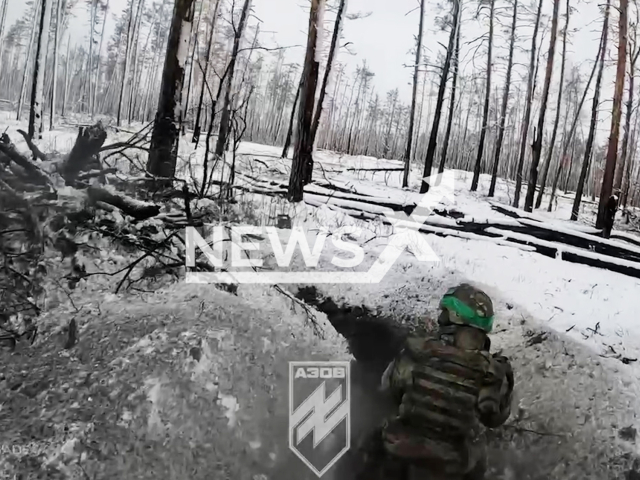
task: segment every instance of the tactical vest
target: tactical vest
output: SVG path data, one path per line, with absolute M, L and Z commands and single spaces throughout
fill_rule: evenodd
M 434 339 L 415 338 L 408 340 L 405 352 L 414 363 L 412 371 L 413 381 L 404 393 L 396 420 L 387 425 L 385 432 L 385 447 L 396 456 L 414 459 L 436 460 L 459 465 L 464 470 L 473 455 L 472 446 L 480 431 L 476 408 L 482 383 L 490 368 L 490 354 L 484 351 L 464 350 Z

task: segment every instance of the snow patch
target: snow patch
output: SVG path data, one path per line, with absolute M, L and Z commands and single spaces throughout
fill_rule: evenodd
M 221 406 L 226 410 L 224 414 L 228 421 L 228 425 L 231 429 L 237 424 L 237 418 L 236 414 L 239 410 L 240 406 L 237 400 L 234 396 L 222 394 L 219 397 L 219 398 L 217 403 Z

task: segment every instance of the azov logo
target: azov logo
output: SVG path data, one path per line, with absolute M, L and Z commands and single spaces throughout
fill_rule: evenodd
M 290 362 L 289 392 L 290 396 L 289 405 L 290 416 L 289 423 L 289 448 L 320 478 L 350 449 L 350 362 Z
M 332 378 L 345 378 L 346 374 L 346 369 L 343 367 L 310 367 L 304 368 L 299 366 L 296 370 L 294 379 L 303 378 L 319 378 L 323 379 Z

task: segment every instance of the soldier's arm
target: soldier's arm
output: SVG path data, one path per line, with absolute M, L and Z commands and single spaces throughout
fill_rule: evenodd
M 495 428 L 505 423 L 509 417 L 511 412 L 511 405 L 514 382 L 513 372 L 509 361 L 506 357 L 500 356 L 493 356 L 491 359 L 491 365 L 487 376 L 479 394 L 478 403 L 478 408 L 480 420 L 484 425 L 490 428 Z
M 391 395 L 401 397 L 405 389 L 412 381 L 412 375 L 413 363 L 407 355 L 402 354 L 392 362 L 391 362 L 383 374 L 380 389 L 381 391 L 390 393 Z

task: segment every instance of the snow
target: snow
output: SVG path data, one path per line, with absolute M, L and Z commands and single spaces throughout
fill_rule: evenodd
M 382 290 L 390 285 L 420 285 L 422 277 L 429 276 L 433 282 L 444 284 L 451 271 L 457 272 L 462 279 L 486 286 L 499 302 L 519 306 L 531 320 L 588 346 L 597 354 L 611 354 L 611 349 L 631 359 L 640 358 L 640 330 L 634 301 L 640 289 L 640 280 L 631 277 L 601 269 L 550 258 L 531 251 L 524 245 L 507 245 L 499 239 L 463 234 L 458 237 L 427 235 L 428 242 L 441 260 L 438 264 L 421 264 L 407 252 L 378 288 Z M 400 203 L 419 203 L 421 195 L 417 193 L 421 176 L 416 168 L 411 175 L 411 191 L 400 189 L 402 172 L 382 172 L 388 175 L 346 171 L 346 168 L 391 168 L 400 166 L 401 162 L 376 159 L 362 156 L 352 157 L 327 151 L 319 151 L 313 156 L 325 175 L 316 175 L 320 184 L 326 181 L 359 194 L 391 199 Z M 465 215 L 462 221 L 471 220 L 513 225 L 513 219 L 492 209 L 492 202 L 508 208 L 512 201 L 513 184 L 499 178 L 494 199 L 487 199 L 490 176 L 482 174 L 477 192 L 469 192 L 471 172 L 455 171 L 455 209 Z M 558 209 L 549 213 L 545 208 L 528 215 L 517 209 L 519 214 L 544 223 L 545 227 L 589 239 L 594 229 L 589 225 L 567 221 L 572 201 L 571 197 L 558 197 Z M 348 224 L 364 224 L 348 217 L 340 206 L 353 206 L 349 200 L 326 198 L 309 193 L 304 195 L 315 205 L 323 205 L 323 214 L 314 219 L 326 226 Z M 380 290 L 373 294 L 371 285 L 350 285 L 336 290 L 347 290 L 374 309 L 380 308 Z M 270 165 L 274 163 L 271 148 L 244 143 L 241 152 L 257 157 L 261 155 L 264 162 Z M 382 249 L 387 239 L 379 238 L 373 240 L 369 238 L 366 247 L 369 255 L 374 256 Z M 579 248 L 560 245 L 561 251 L 579 253 L 585 257 L 598 258 L 597 254 Z M 639 269 L 639 264 L 619 259 L 606 258 L 610 262 Z M 632 249 L 625 241 L 609 240 L 604 243 Z M 442 221 L 443 225 L 451 224 L 447 219 L 431 216 L 427 223 Z M 436 226 L 424 225 L 424 229 L 442 233 L 447 231 Z M 514 239 L 523 235 L 510 232 L 503 232 Z M 632 363 L 628 367 L 640 373 L 637 364 Z M 373 212 L 377 207 L 367 205 L 365 210 Z M 540 245 L 546 242 L 536 239 L 531 239 Z M 381 214 L 387 209 L 378 207 Z M 308 191 L 319 191 L 317 186 Z M 545 195 L 543 207 L 548 201 Z M 550 246 L 559 246 L 548 241 Z
M 438 262 L 420 262 L 411 251 L 404 252 L 379 284 L 322 285 L 322 292 L 337 301 L 344 299 L 353 305 L 364 305 L 402 321 L 407 317 L 434 316 L 440 294 L 453 284 L 467 280 L 486 290 L 493 299 L 496 309 L 495 344 L 498 349 L 506 348 L 517 366 L 517 416 L 522 409 L 524 422 L 544 421 L 543 430 L 565 432 L 576 440 L 575 455 L 566 455 L 556 459 L 536 453 L 550 453 L 561 440 L 544 436 L 522 451 L 542 463 L 555 462 L 554 478 L 599 478 L 568 476 L 561 469 L 570 461 L 579 462 L 584 439 L 612 450 L 621 444 L 612 432 L 631 423 L 638 409 L 640 365 L 596 356 L 621 355 L 631 359 L 640 357 L 640 330 L 634 301 L 640 289 L 640 280 L 601 269 L 545 257 L 524 246 L 505 245 L 503 240 L 466 234 L 458 236 L 423 235 L 439 258 Z M 345 342 L 329 327 L 323 315 L 318 320 L 330 335 L 325 343 L 319 344 L 315 336 L 304 329 L 302 313 L 290 314 L 291 299 L 275 295 L 269 286 L 240 285 L 236 298 L 204 285 L 177 284 L 158 295 L 154 302 L 105 302 L 105 318 L 111 319 L 146 315 L 153 319 L 171 313 L 165 327 L 175 329 L 171 335 L 153 335 L 155 349 L 148 351 L 150 336 L 141 339 L 120 358 L 123 368 L 144 376 L 148 375 L 127 358 L 169 358 L 174 352 L 173 339 L 184 330 L 177 318 L 203 324 L 210 342 L 201 343 L 204 355 L 199 368 L 187 363 L 178 372 L 180 380 L 203 382 L 203 390 L 210 392 L 213 415 L 221 410 L 224 426 L 247 430 L 243 442 L 256 449 L 265 430 L 253 429 L 249 414 L 264 421 L 264 404 L 241 401 L 263 390 L 252 390 L 252 382 L 232 382 L 233 368 L 251 361 L 252 375 L 265 375 L 259 366 L 277 370 L 277 354 L 320 355 L 335 359 L 348 357 Z M 320 150 L 315 156 L 318 169 L 315 178 L 367 195 L 404 204 L 419 203 L 420 171 L 412 171 L 410 190 L 401 189 L 401 172 L 345 171 L 349 168 L 395 168 L 402 163 L 361 156 L 351 157 Z M 373 220 L 355 220 L 328 202 L 325 196 L 306 194 L 316 205 L 287 206 L 296 221 L 311 227 L 333 229 L 345 225 L 358 225 L 368 229 L 361 243 L 366 252 L 365 265 L 370 265 L 387 246 L 392 227 Z M 486 197 L 490 177 L 482 174 L 478 192 L 469 192 L 471 173 L 456 171 L 454 208 L 464 214 L 463 222 L 471 218 L 501 225 L 513 224 L 513 219 L 490 208 L 492 202 L 510 205 L 513 185 L 500 179 L 491 203 Z M 145 423 L 148 433 L 163 434 L 165 416 L 176 425 L 182 425 L 179 413 L 169 402 L 172 393 L 157 374 L 147 378 L 145 393 L 150 405 Z M 288 174 L 290 160 L 280 158 L 280 148 L 246 143 L 240 145 L 239 169 L 256 168 L 254 175 Z M 568 229 L 574 236 L 592 227 L 567 221 L 572 199 L 560 196 L 555 212 L 536 212 L 534 216 L 559 231 Z M 65 152 L 75 139 L 76 129 L 70 128 L 46 133 L 40 144 L 46 152 L 52 144 Z M 541 345 L 528 348 L 521 333 L 528 328 L 558 333 Z M 431 215 L 427 229 L 443 234 L 450 220 Z M 9 133 L 21 151 L 27 148 L 15 130 L 19 123 L 9 121 Z M 336 252 L 329 241 L 317 269 L 322 270 Z M 254 202 L 256 212 L 275 206 L 287 212 L 286 202 L 264 205 Z M 585 204 L 583 222 L 593 215 L 592 205 Z M 190 155 L 201 155 L 189 145 L 180 147 Z M 202 299 L 207 299 L 206 313 L 200 323 Z M 218 376 L 226 377 L 226 382 L 212 383 Z M 179 341 L 189 344 L 191 336 L 183 336 Z M 578 249 L 583 256 L 595 256 L 586 250 Z M 266 171 L 254 158 L 270 166 Z M 255 361 L 246 358 L 262 351 Z M 237 438 L 230 434 L 227 443 L 232 444 Z M 110 133 L 109 142 L 117 141 L 117 136 Z M 543 442 L 548 442 L 547 450 L 540 449 Z M 631 232 L 624 236 L 637 239 Z

